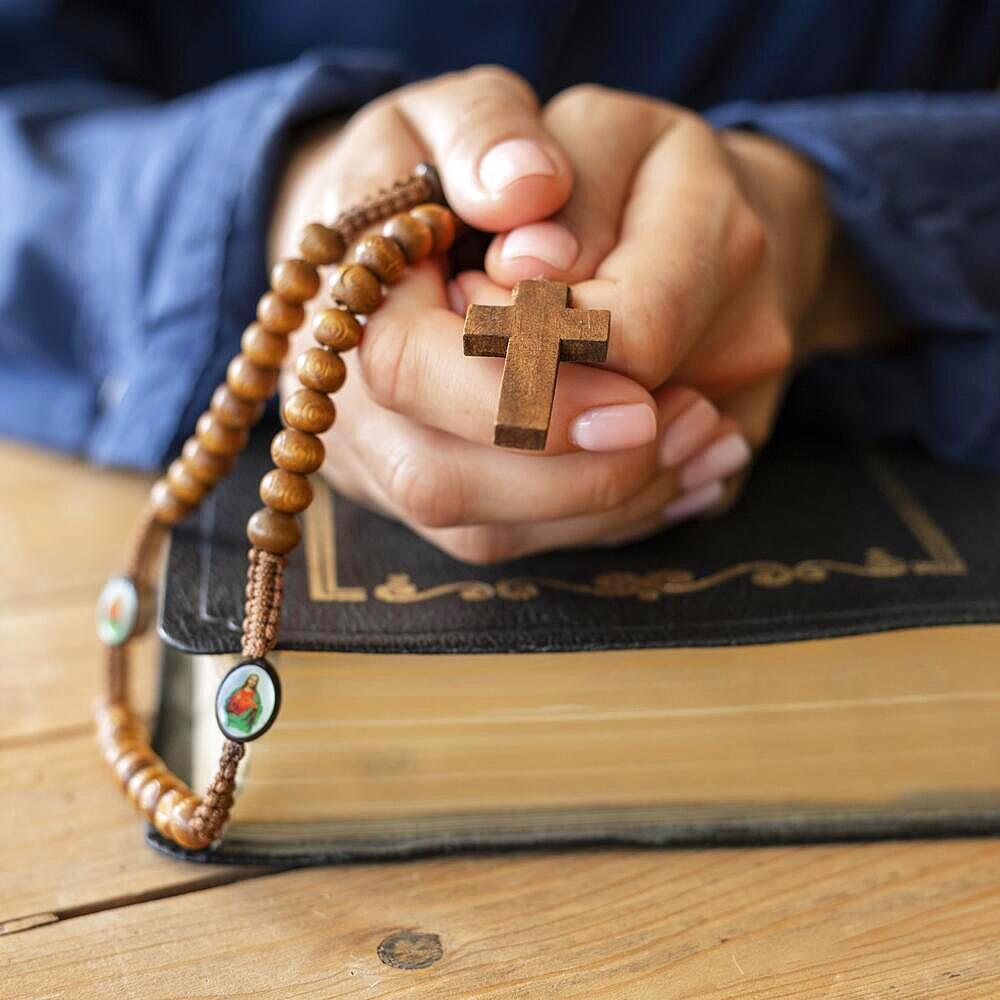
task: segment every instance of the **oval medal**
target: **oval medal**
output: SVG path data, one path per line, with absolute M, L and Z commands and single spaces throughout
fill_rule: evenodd
M 109 579 L 102 590 L 96 606 L 96 624 L 98 637 L 103 644 L 117 646 L 127 641 L 135 631 L 139 618 L 139 596 L 137 588 L 131 578 L 123 576 L 117 576 Z
M 280 680 L 277 673 L 267 660 L 262 658 L 243 661 L 229 671 L 221 681 L 216 695 L 216 718 L 220 729 L 226 738 L 238 742 L 249 742 L 262 736 L 274 722 L 280 706 L 281 696 Z

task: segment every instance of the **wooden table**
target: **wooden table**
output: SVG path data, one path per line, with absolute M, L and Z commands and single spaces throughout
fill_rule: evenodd
M 1 1000 L 250 997 L 256 1000 L 350 997 L 530 998 L 935 998 L 1000 996 L 1000 840 L 917 841 L 756 849 L 564 851 L 287 871 L 190 865 L 160 857 L 143 844 L 141 824 L 108 778 L 95 750 L 88 716 L 100 675 L 91 609 L 101 582 L 122 556 L 148 480 L 140 476 L 99 471 L 68 460 L 0 442 L 4 484 L 0 525 L 0 969 Z M 145 707 L 151 707 L 151 666 L 146 672 Z

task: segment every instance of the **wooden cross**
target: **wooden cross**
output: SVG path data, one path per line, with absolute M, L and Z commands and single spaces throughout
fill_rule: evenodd
M 538 450 L 544 449 L 550 420 L 559 361 L 600 362 L 606 361 L 610 326 L 610 312 L 606 310 L 577 311 L 570 308 L 570 290 L 567 284 L 542 280 L 524 280 L 515 287 L 513 304 L 507 307 L 470 304 L 465 321 L 463 343 L 465 355 L 505 357 L 494 437 L 494 444 L 523 449 Z

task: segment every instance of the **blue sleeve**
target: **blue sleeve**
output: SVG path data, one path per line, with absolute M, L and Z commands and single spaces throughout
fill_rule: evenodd
M 265 244 L 272 191 L 288 127 L 301 121 L 356 107 L 397 83 L 395 67 L 353 63 L 349 54 L 319 52 L 284 66 L 248 74 L 169 102 L 157 102 L 141 91 L 93 81 L 59 80 L 6 87 L 0 95 L 0 347 L 0 432 L 87 456 L 102 463 L 149 468 L 161 463 L 190 427 L 231 357 L 265 282 Z
M 753 129 L 782 141 L 816 163 L 824 175 L 830 205 L 842 232 L 901 325 L 916 334 L 911 347 L 886 356 L 821 359 L 804 373 L 795 401 L 813 417 L 825 418 L 864 435 L 916 435 L 936 457 L 977 467 L 1000 471 L 1000 96 L 985 94 L 928 95 L 905 93 L 837 98 L 772 104 L 735 103 L 715 109 L 708 115 L 716 127 Z

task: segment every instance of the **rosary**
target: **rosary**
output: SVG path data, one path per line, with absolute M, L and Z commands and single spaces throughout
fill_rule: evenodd
M 319 435 L 332 427 L 337 412 L 330 396 L 343 385 L 347 371 L 340 355 L 360 343 L 364 318 L 379 308 L 386 287 L 400 281 L 407 266 L 450 249 L 458 224 L 444 202 L 435 168 L 421 163 L 411 176 L 339 216 L 331 226 L 311 222 L 302 233 L 299 258 L 284 260 L 271 271 L 271 288 L 258 301 L 257 318 L 243 333 L 241 347 L 178 458 L 154 485 L 125 573 L 108 580 L 97 605 L 97 631 L 106 651 L 107 687 L 95 714 L 101 752 L 128 797 L 160 834 L 188 850 L 206 848 L 219 839 L 233 806 L 237 769 L 247 742 L 261 737 L 276 720 L 281 698 L 280 679 L 266 657 L 275 644 L 280 620 L 283 576 L 288 554 L 299 544 L 301 531 L 295 516 L 310 505 L 314 493 L 307 477 L 321 467 L 326 453 Z M 216 695 L 216 719 L 225 738 L 216 775 L 202 796 L 196 794 L 154 753 L 141 722 L 129 706 L 127 644 L 148 624 L 154 565 L 167 530 L 186 518 L 229 472 L 276 387 L 290 337 L 305 321 L 304 305 L 321 289 L 320 268 L 339 264 L 347 256 L 348 262 L 333 270 L 329 286 L 334 305 L 313 315 L 312 330 L 316 344 L 299 355 L 295 368 L 301 387 L 284 401 L 281 412 L 283 427 L 272 440 L 270 453 L 275 466 L 260 481 L 261 508 L 247 522 L 249 550 L 241 661 L 223 677 Z M 610 314 L 605 310 L 583 311 L 569 309 L 570 291 L 566 284 L 536 280 L 519 282 L 509 307 L 469 305 L 462 340 L 465 355 L 505 357 L 494 437 L 494 444 L 537 451 L 545 447 L 559 361 L 602 362 L 607 356 Z M 358 236 L 382 222 L 381 234 L 365 236 L 346 252 Z

